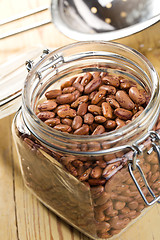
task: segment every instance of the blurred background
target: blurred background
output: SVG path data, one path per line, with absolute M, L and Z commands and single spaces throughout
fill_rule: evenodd
M 129 0 L 119 0 L 87 1 L 87 8 L 86 10 L 82 0 L 77 1 L 73 0 L 71 2 L 79 11 L 80 18 L 84 18 L 85 22 L 90 22 L 92 30 L 94 26 L 98 28 L 103 25 L 102 22 L 114 29 L 128 26 L 132 23 L 136 23 L 145 19 L 149 19 L 150 15 L 152 16 L 154 10 L 156 15 L 160 8 L 157 0 L 152 1 L 148 0 L 135 1 Z M 2 62 L 10 56 L 21 51 L 23 52 L 33 47 L 36 47 L 41 45 L 48 48 L 56 48 L 76 41 L 60 33 L 53 23 L 50 24 L 7 38 L 0 40 L 0 62 Z M 120 42 L 136 49 L 142 53 L 150 59 L 159 72 L 160 48 L 160 22 L 153 26 L 140 32 L 127 37 L 121 38 L 113 41 Z M 50 7 L 52 1 L 48 0 L 28 0 L 24 1 L 16 0 L 0 0 L 0 23 L 1 21 L 24 12 L 41 7 Z M 12 23 L 0 26 L 0 36 L 6 33 L 26 26 L 35 24 L 36 22 L 51 21 L 51 10 L 47 10 L 40 13 L 22 19 Z M 80 31 L 85 31 L 83 27 L 79 24 L 75 27 L 71 17 L 71 14 L 74 14 L 73 11 L 66 11 L 65 6 L 68 1 L 64 1 L 63 11 L 61 11 L 61 18 Z M 143 11 L 144 6 L 146 6 L 146 11 Z M 101 21 L 98 26 L 97 21 Z M 119 18 L 115 17 L 119 14 Z M 138 31 L 138 28 L 133 31 Z M 110 38 L 113 38 L 110 33 Z M 92 20 L 94 24 L 91 24 Z M 79 23 L 78 20 L 74 17 L 77 21 Z M 85 16 L 87 12 L 87 17 Z

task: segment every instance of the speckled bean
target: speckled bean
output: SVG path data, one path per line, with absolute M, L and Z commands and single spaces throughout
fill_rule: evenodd
M 94 120 L 94 116 L 90 113 L 88 113 L 84 115 L 84 123 L 91 125 L 92 124 Z
M 98 104 L 98 101 L 99 103 L 101 99 L 104 98 L 105 94 L 106 94 L 106 90 L 105 90 L 101 89 L 103 90 L 98 91 L 94 96 L 91 101 L 91 104 L 96 104 L 94 105 Z
M 38 118 L 44 121 L 45 120 L 52 118 L 56 117 L 55 116 L 55 113 L 53 112 L 47 111 L 43 111 L 45 112 L 39 112 L 37 115 Z
M 70 126 L 63 124 L 58 124 L 54 126 L 54 130 L 55 129 L 62 132 L 68 132 L 68 133 L 72 131 L 72 128 Z
M 143 105 L 146 101 L 145 97 L 143 95 L 138 89 L 137 87 L 131 87 L 129 90 L 129 95 L 132 100 L 139 105 Z
M 68 108 L 70 109 L 66 108 L 67 109 L 63 108 L 61 110 L 60 108 L 57 112 L 57 115 L 62 118 L 71 117 L 72 118 L 76 116 L 76 111 L 74 109 Z
M 43 112 L 44 111 L 49 111 L 55 109 L 57 106 L 57 102 L 56 104 L 55 100 L 47 100 L 42 103 L 38 105 L 38 110 Z
M 112 119 L 113 114 L 111 113 L 113 112 L 111 107 L 109 103 L 108 102 L 104 102 L 103 104 L 102 102 L 102 112 L 104 117 L 108 119 Z
M 89 132 L 89 126 L 87 124 L 83 124 L 82 127 L 81 127 L 73 132 L 75 133 L 73 134 L 80 135 L 87 135 Z
M 85 87 L 84 92 L 86 94 L 88 94 L 95 90 L 100 86 L 102 81 L 101 78 L 97 77 L 99 78 L 95 78 L 88 83 Z
M 125 91 L 121 90 L 117 91 L 116 95 L 116 99 L 122 108 L 129 110 L 132 110 L 133 109 L 135 105 L 133 101 L 131 100 L 129 96 Z
M 102 169 L 98 166 L 94 167 L 96 168 L 93 168 L 90 174 L 91 177 L 94 178 L 100 178 L 102 173 Z
M 114 110 L 114 114 L 119 118 L 123 120 L 130 120 L 132 116 L 132 112 L 126 109 L 120 108 L 118 108 Z
M 56 101 L 58 104 L 65 104 L 72 103 L 74 100 L 74 95 L 71 93 L 65 93 L 67 94 L 63 94 L 59 96 L 57 96 Z
M 96 135 L 101 134 L 105 132 L 105 129 L 103 125 L 98 125 L 93 132 L 92 135 Z
M 107 85 L 103 85 L 99 87 L 99 90 L 105 90 L 107 94 L 110 94 L 115 95 L 116 93 L 116 88 L 113 86 Z
M 100 107 L 96 105 L 89 105 L 88 107 L 88 111 L 94 114 L 95 115 L 101 115 L 102 112 L 101 107 Z
M 79 129 L 82 125 L 83 123 L 82 117 L 80 116 L 76 116 L 73 120 L 72 125 L 72 129 L 75 130 Z
M 102 78 L 102 82 L 106 83 L 105 84 L 113 86 L 117 88 L 118 86 L 119 88 L 119 78 L 115 76 L 112 76 L 108 75 Z
M 45 95 L 47 99 L 51 99 L 55 98 L 63 93 L 62 92 L 62 91 L 58 89 L 54 89 L 54 90 L 47 91 L 45 94 Z
M 76 101 L 74 101 L 71 105 L 72 108 L 77 108 L 79 104 L 83 103 L 88 101 L 88 97 L 89 96 L 86 95 L 78 97 Z
M 88 103 L 82 102 L 84 103 L 79 104 L 78 108 L 77 109 L 77 115 L 82 116 L 83 116 L 87 113 L 88 107 Z

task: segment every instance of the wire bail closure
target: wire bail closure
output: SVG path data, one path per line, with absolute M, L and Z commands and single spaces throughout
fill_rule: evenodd
M 141 146 L 139 146 L 135 144 L 133 144 L 130 148 L 134 151 L 133 154 L 132 161 L 130 161 L 128 165 L 129 171 L 130 174 L 138 190 L 146 205 L 150 206 L 157 202 L 160 203 L 160 194 L 157 198 L 156 196 L 149 185 L 141 167 L 140 168 L 139 161 L 140 161 L 137 157 L 143 153 Z M 154 131 L 150 131 L 147 136 L 151 138 L 151 144 L 152 146 L 147 153 L 150 154 L 154 151 L 155 152 L 156 152 L 159 164 L 160 167 L 160 137 L 158 133 Z M 146 187 L 151 195 L 154 199 L 150 202 L 148 202 L 148 201 L 143 193 L 143 192 L 134 175 L 134 170 L 138 169 L 136 170 L 138 170 L 141 176 Z
M 63 63 L 64 61 L 64 60 L 63 56 L 58 56 L 56 53 L 54 56 L 49 59 L 49 63 L 44 66 L 38 71 L 36 73 L 37 77 L 38 75 L 39 81 L 42 77 L 42 72 L 43 72 L 51 68 L 55 68 L 58 63 Z M 32 60 L 28 60 L 27 62 L 26 60 L 26 68 L 28 71 L 29 72 L 30 72 L 34 65 L 34 62 Z M 48 49 L 44 49 L 42 55 L 39 57 L 42 59 L 44 59 L 51 51 Z

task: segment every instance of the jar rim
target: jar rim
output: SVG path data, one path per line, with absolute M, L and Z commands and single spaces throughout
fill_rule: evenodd
M 29 73 L 26 79 L 23 90 L 22 99 L 22 106 L 25 112 L 24 117 L 28 119 L 26 123 L 28 123 L 28 120 L 33 122 L 39 131 L 44 133 L 50 135 L 50 137 L 56 137 L 62 140 L 67 138 L 69 142 L 75 140 L 81 142 L 87 141 L 89 142 L 94 141 L 105 140 L 112 136 L 119 138 L 130 132 L 134 130 L 135 132 L 135 126 L 139 127 L 141 121 L 145 119 L 146 121 L 150 113 L 153 109 L 153 106 L 156 104 L 159 113 L 159 109 L 158 107 L 156 97 L 160 100 L 159 85 L 158 76 L 155 69 L 151 63 L 146 57 L 136 50 L 122 44 L 116 42 L 100 41 L 85 41 L 73 43 L 57 49 L 49 53 L 45 58 L 40 60 L 33 68 Z M 153 81 L 153 89 L 149 103 L 139 117 L 134 120 L 130 123 L 123 127 L 110 132 L 106 132 L 102 134 L 98 135 L 77 135 L 61 132 L 51 128 L 41 121 L 39 119 L 36 115 L 32 109 L 29 99 L 28 94 L 29 89 L 29 84 L 32 78 L 37 72 L 40 66 L 41 67 L 44 62 L 48 60 L 51 56 L 56 55 L 60 53 L 60 55 L 67 50 L 79 46 L 85 45 L 88 44 L 106 44 L 111 47 L 115 47 L 119 48 L 124 51 L 128 51 L 130 54 L 134 54 L 137 58 L 141 59 L 147 68 Z M 43 142 L 43 138 L 41 138 L 37 132 L 34 132 L 37 138 L 38 136 Z M 141 143 L 141 138 L 139 140 Z

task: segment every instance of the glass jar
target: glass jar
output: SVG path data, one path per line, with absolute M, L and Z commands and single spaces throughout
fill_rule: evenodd
M 160 184 L 159 163 L 160 159 L 159 146 L 159 130 L 160 126 L 158 117 L 160 108 L 159 103 L 160 99 L 159 82 L 158 77 L 151 63 L 142 55 L 136 51 L 120 44 L 101 41 L 92 41 L 88 42 L 75 43 L 64 47 L 52 52 L 47 52 L 37 64 L 33 67 L 31 62 L 28 63 L 29 72 L 24 85 L 22 99 L 22 106 L 15 116 L 12 129 L 15 142 L 18 150 L 21 169 L 25 184 L 36 196 L 39 200 L 55 213 L 70 224 L 88 236 L 94 239 L 112 239 L 130 226 L 138 217 L 143 215 L 148 208 L 146 207 L 152 205 L 160 200 Z M 43 100 L 46 90 L 60 87 L 62 83 L 74 76 L 82 75 L 87 72 L 105 72 L 124 77 L 138 83 L 147 92 L 150 97 L 149 103 L 144 110 L 137 118 L 121 128 L 101 135 L 87 136 L 79 136 L 58 131 L 48 126 L 35 115 L 36 109 L 38 103 Z M 96 176 L 91 175 L 91 171 L 97 172 L 97 165 L 100 172 L 100 174 Z

